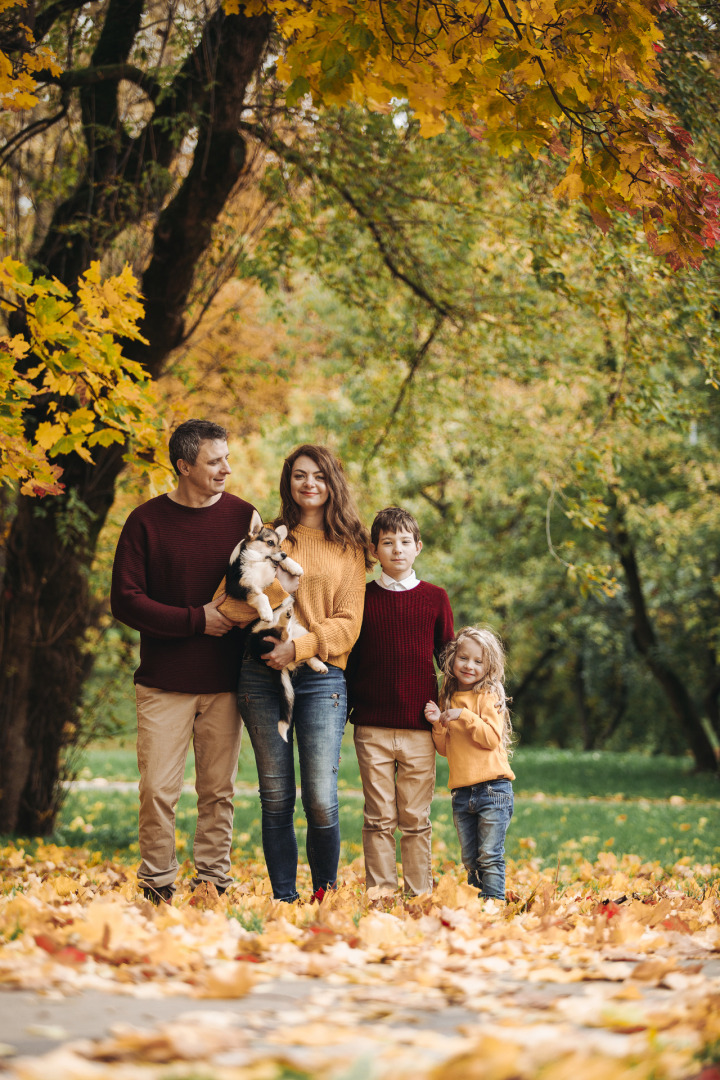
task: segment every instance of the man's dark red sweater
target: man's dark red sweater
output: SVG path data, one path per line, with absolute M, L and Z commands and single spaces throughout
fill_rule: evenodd
M 352 724 L 392 728 L 431 730 L 424 718 L 424 706 L 430 700 L 437 701 L 437 682 L 433 661 L 453 635 L 453 616 L 447 593 L 441 588 L 422 581 L 409 591 L 388 591 L 374 581 L 367 586 L 362 628 L 359 638 L 351 653 L 348 669 L 348 692 Z
M 234 629 L 222 637 L 205 635 L 204 605 L 209 603 L 227 568 L 229 557 L 239 540 L 247 533 L 254 506 L 225 492 L 218 501 L 208 507 L 192 508 L 176 503 L 164 494 L 136 508 L 128 517 L 118 542 L 112 577 L 111 605 L 114 618 L 140 631 L 140 665 L 135 674 L 135 683 L 169 691 L 199 694 L 223 693 L 237 689 L 242 643 L 241 632 Z

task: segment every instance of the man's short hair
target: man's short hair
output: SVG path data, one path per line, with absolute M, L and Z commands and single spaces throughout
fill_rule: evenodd
M 418 524 L 414 516 L 400 507 L 392 506 L 377 512 L 371 527 L 371 541 L 374 546 L 378 544 L 381 532 L 392 533 L 403 531 L 411 533 L 416 543 L 420 543 L 420 532 Z
M 199 419 L 190 419 L 180 424 L 173 432 L 169 441 L 169 454 L 172 466 L 176 473 L 180 475 L 177 465 L 178 460 L 182 459 L 191 465 L 195 465 L 202 441 L 228 440 L 228 431 L 223 427 L 213 422 Z

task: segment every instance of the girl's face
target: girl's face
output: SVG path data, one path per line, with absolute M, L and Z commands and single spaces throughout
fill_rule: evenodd
M 486 674 L 486 666 L 482 647 L 470 638 L 463 638 L 458 646 L 453 663 L 453 673 L 461 689 L 470 688 L 479 682 Z
M 313 459 L 306 455 L 301 455 L 296 460 L 292 468 L 290 479 L 291 496 L 293 500 L 303 513 L 318 511 L 322 509 L 327 501 L 329 493 L 325 476 L 323 471 Z

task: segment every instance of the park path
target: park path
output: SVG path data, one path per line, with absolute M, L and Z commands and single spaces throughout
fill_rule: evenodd
M 180 891 L 174 906 L 157 909 L 139 897 L 133 872 L 121 863 L 87 861 L 80 850 L 49 845 L 30 854 L 7 849 L 0 904 L 0 1074 L 11 1080 L 162 1080 L 169 1076 L 232 1080 L 274 1080 L 296 1074 L 319 1080 L 616 1080 L 720 1080 L 716 1072 L 703 1071 L 703 1055 L 712 1062 L 720 1037 L 720 892 L 701 869 L 679 864 L 674 871 L 605 853 L 595 865 L 580 864 L 574 882 L 559 889 L 556 875 L 527 861 L 514 874 L 520 896 L 508 907 L 481 903 L 456 866 L 446 866 L 431 897 L 404 900 L 400 895 L 374 899 L 365 891 L 359 865 L 322 904 L 281 905 L 266 893 L 262 866 L 240 863 L 232 869 L 238 884 L 223 898 Z
M 511 964 L 482 965 L 473 976 L 441 988 L 408 978 L 400 989 L 393 980 L 368 983 L 337 973 L 331 977 L 287 975 L 260 981 L 240 998 L 195 1000 L 181 996 L 136 996 L 80 990 L 69 997 L 0 989 L 0 1042 L 4 1047 L 6 1075 L 29 1080 L 123 1077 L 129 1064 L 142 1067 L 143 1076 L 177 1062 L 232 1075 L 263 1063 L 282 1062 L 313 1077 L 370 1077 L 381 1080 L 428 1076 L 435 1070 L 465 1080 L 473 1075 L 533 1077 L 560 1061 L 594 1070 L 603 1062 L 608 1076 L 622 1075 L 628 1058 L 658 1062 L 694 1045 L 692 1025 L 682 1024 L 694 1010 L 701 1015 L 711 986 L 720 994 L 720 960 L 704 957 L 656 980 L 636 981 L 630 994 L 627 979 L 632 961 L 608 958 L 605 972 L 585 981 L 558 982 L 513 971 Z M 474 1058 L 484 1071 L 463 1071 Z M 701 1072 L 689 1061 L 684 1077 Z

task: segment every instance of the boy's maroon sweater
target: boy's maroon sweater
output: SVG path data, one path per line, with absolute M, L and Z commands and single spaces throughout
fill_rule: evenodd
M 433 661 L 453 635 L 453 616 L 448 596 L 444 589 L 425 582 L 408 591 L 388 591 L 374 581 L 367 586 L 362 629 L 348 664 L 348 695 L 351 712 L 350 719 L 353 724 L 390 728 L 432 730 L 424 717 L 424 707 L 429 700 L 437 701 L 437 681 Z
M 214 505 L 195 509 L 176 503 L 164 494 L 132 510 L 123 528 L 116 551 L 112 577 L 111 606 L 114 617 L 140 632 L 140 665 L 135 674 L 135 683 L 168 691 L 202 694 L 222 693 L 236 690 L 241 658 L 242 636 L 235 628 L 223 637 L 205 635 L 204 605 L 209 603 L 224 574 L 234 547 L 247 533 L 254 506 L 226 492 Z

